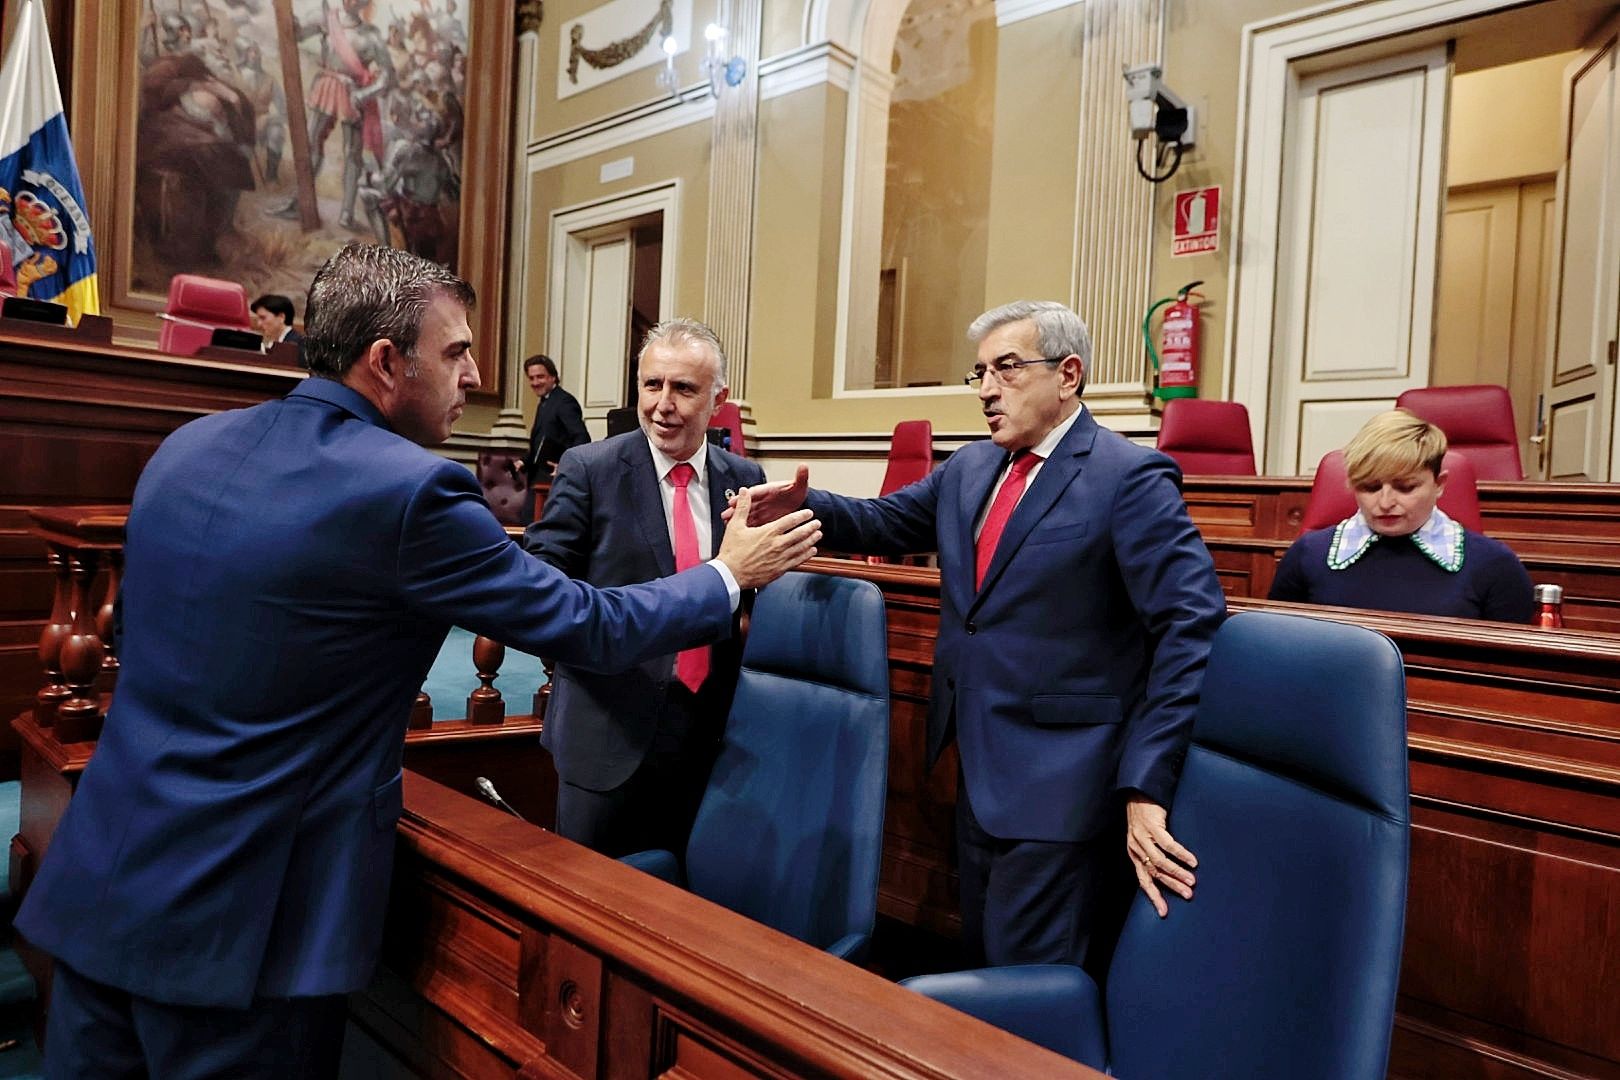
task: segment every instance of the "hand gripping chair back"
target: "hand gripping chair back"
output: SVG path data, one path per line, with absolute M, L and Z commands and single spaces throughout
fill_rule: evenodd
M 1121 1077 L 1282 1076 L 1371 1080 L 1385 1075 L 1395 1007 L 1408 879 L 1409 818 L 1404 669 L 1399 651 L 1390 640 L 1372 630 L 1296 616 L 1248 612 L 1231 618 L 1216 638 L 1170 823 L 1173 834 L 1200 858 L 1192 904 L 1170 897 L 1171 915 L 1161 921 L 1140 896 L 1133 904 L 1110 970 L 1106 1007 L 1111 1066 Z
M 246 291 L 239 283 L 190 274 L 177 274 L 172 277 L 159 340 L 159 350 L 178 355 L 193 355 L 210 344 L 214 328 L 225 328 L 252 331 Z
M 1343 451 L 1336 449 L 1327 453 L 1318 465 L 1301 523 L 1301 532 L 1330 527 L 1356 513 L 1358 508 L 1354 495 L 1349 486 Z M 1436 505 L 1445 513 L 1468 529 L 1479 532 L 1484 530 L 1474 467 L 1468 457 L 1449 449 L 1442 462 L 1442 470 L 1449 474 L 1446 486 Z
M 792 572 L 759 592 L 754 606 L 737 689 L 720 752 L 697 815 L 686 852 L 685 877 L 690 891 L 834 954 L 855 960 L 865 952 L 875 921 L 888 763 L 889 704 L 886 621 L 882 593 L 868 581 Z M 624 860 L 674 881 L 673 856 L 643 852 Z
M 1215 638 L 1189 749 L 1169 823 L 1172 833 L 1199 857 L 1198 882 L 1190 904 L 1168 893 L 1169 917 L 1161 921 L 1143 896 L 1135 896 L 1109 971 L 1105 1002 L 1081 969 L 1061 964 L 1003 968 L 910 980 L 910 986 L 1088 1063 L 1133 1080 L 1269 1076 L 1340 1080 L 1371 1080 L 1385 1076 L 1395 1008 L 1408 877 L 1409 820 L 1404 671 L 1399 651 L 1385 636 L 1363 628 L 1296 616 L 1251 611 L 1230 618 Z
M 1524 480 L 1524 476 L 1511 397 L 1505 387 L 1487 384 L 1478 385 L 1416 388 L 1401 393 L 1395 404 L 1440 427 L 1445 432 L 1450 447 L 1468 458 L 1481 480 Z
M 933 465 L 932 426 L 929 420 L 910 420 L 897 423 L 893 431 L 886 470 L 878 496 L 886 496 L 927 476 Z
M 1256 475 L 1256 468 L 1248 411 L 1242 403 L 1183 398 L 1166 401 L 1156 447 L 1177 462 L 1184 474 Z
M 515 465 L 521 458 L 509 452 L 483 451 L 478 454 L 476 475 L 484 496 L 497 520 L 506 525 L 529 524 L 524 519 L 526 485 L 515 471 Z

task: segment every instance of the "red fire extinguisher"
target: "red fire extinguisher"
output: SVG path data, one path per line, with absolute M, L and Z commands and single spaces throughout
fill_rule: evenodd
M 1197 395 L 1200 331 L 1200 314 L 1196 301 L 1204 299 L 1202 294 L 1192 291 L 1203 282 L 1194 281 L 1181 288 L 1175 298 L 1165 297 L 1151 305 L 1143 324 L 1144 339 L 1156 373 L 1155 395 L 1161 400 L 1179 397 L 1193 397 Z M 1150 326 L 1154 315 L 1162 307 L 1166 308 L 1161 324 L 1160 345 L 1156 349 Z

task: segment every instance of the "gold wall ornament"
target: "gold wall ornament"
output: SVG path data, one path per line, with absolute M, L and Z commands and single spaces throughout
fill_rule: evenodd
M 583 25 L 577 22 L 570 30 L 571 47 L 567 71 L 571 83 L 577 83 L 578 64 L 581 59 L 595 68 L 601 70 L 622 64 L 642 51 L 657 32 L 660 37 L 668 37 L 673 32 L 673 0 L 661 0 L 659 7 L 648 24 L 635 34 L 596 49 L 582 45 Z
M 543 17 L 543 0 L 517 0 L 516 9 L 516 30 L 519 35 L 526 33 L 537 33 L 542 23 Z

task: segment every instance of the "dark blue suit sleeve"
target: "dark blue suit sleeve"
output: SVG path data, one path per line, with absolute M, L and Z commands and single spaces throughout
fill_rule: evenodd
M 1304 571 L 1304 549 L 1300 540 L 1296 540 L 1287 550 L 1279 564 L 1268 594 L 1268 599 L 1304 603 L 1311 603 L 1311 592 L 1308 578 Z
M 824 549 L 894 556 L 931 552 L 937 549 L 936 517 L 941 479 L 949 467 L 949 463 L 924 478 L 885 497 L 872 499 L 858 499 L 812 489 L 805 502 L 822 524 Z
M 644 660 L 717 640 L 729 634 L 732 612 L 724 581 L 712 567 L 699 566 L 667 578 L 639 585 L 599 590 L 566 577 L 561 571 L 529 555 L 509 539 L 487 507 L 470 472 L 448 461 L 419 485 L 406 510 L 397 557 L 399 579 L 407 601 L 426 613 L 521 650 L 592 671 L 618 672 Z
M 558 422 L 564 434 L 560 441 L 563 450 L 589 443 L 591 439 L 583 419 L 582 409 L 575 397 L 569 395 L 561 401 L 558 413 Z
M 592 501 L 591 488 L 586 476 L 587 469 L 575 454 L 565 453 L 558 466 L 540 520 L 528 526 L 524 533 L 523 548 L 571 578 L 588 578 L 592 541 L 590 526 Z
M 1179 488 L 1179 472 L 1171 460 L 1157 455 L 1144 459 L 1121 481 L 1111 515 L 1113 546 L 1125 586 L 1153 647 L 1143 708 L 1129 728 L 1116 782 L 1117 788 L 1138 790 L 1162 806 L 1170 807 L 1191 730 L 1213 635 L 1227 616 L 1225 600 L 1210 555 L 1188 513 Z
M 1534 588 L 1526 569 L 1516 555 L 1504 545 L 1492 544 L 1492 556 L 1481 569 L 1481 616 L 1486 619 L 1522 624 L 1530 622 L 1535 613 Z M 1470 534 L 1466 540 L 1473 541 L 1478 534 Z

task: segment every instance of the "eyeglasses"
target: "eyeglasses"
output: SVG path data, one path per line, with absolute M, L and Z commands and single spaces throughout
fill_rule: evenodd
M 987 375 L 993 376 L 996 381 L 1004 385 L 1008 384 L 1015 369 L 1040 363 L 1053 364 L 1060 363 L 1065 357 L 1022 359 L 1010 360 L 1005 357 L 994 358 L 988 367 L 977 363 L 972 370 L 964 376 L 963 382 L 969 386 L 978 386 Z

